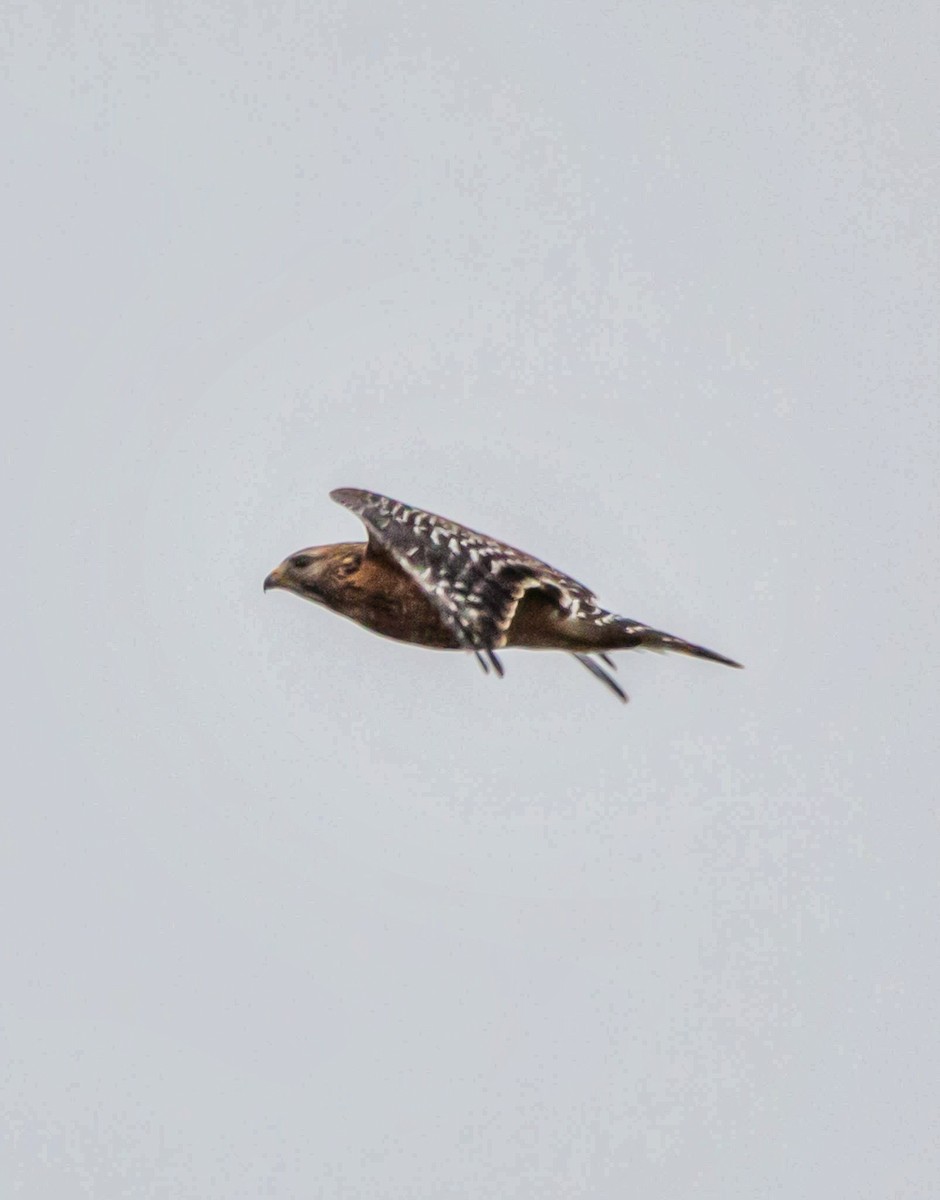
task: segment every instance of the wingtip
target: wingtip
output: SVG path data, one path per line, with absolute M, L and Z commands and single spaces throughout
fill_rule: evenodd
M 574 652 L 572 656 L 620 699 L 621 703 L 625 704 L 629 703 L 629 696 L 614 678 L 587 654 Z M 598 657 L 608 660 L 606 654 Z

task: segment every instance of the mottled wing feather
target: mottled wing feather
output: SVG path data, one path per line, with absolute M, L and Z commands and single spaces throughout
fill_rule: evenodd
M 491 651 L 502 646 L 521 597 L 531 588 L 541 588 L 556 597 L 560 609 L 574 616 L 598 610 L 596 598 L 586 587 L 543 562 L 508 545 L 439 516 L 371 492 L 344 488 L 331 491 L 331 498 L 359 516 L 369 533 L 370 545 L 389 555 L 399 568 L 416 581 L 436 607 L 442 619 L 461 645 L 476 651 Z

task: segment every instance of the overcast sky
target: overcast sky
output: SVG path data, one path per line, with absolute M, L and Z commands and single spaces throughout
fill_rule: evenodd
M 555 2 L 62 5 L 39 2 L 5 14 L 2 96 L 7 758 L 1 869 L 3 943 L 0 1192 L 33 1200 L 236 1200 L 313 1196 L 341 1200 L 772 1200 L 936 1197 L 940 1172 L 938 705 L 940 551 L 940 140 L 937 129 L 940 22 L 935 4 Z M 745 672 L 676 657 L 619 655 L 626 708 L 564 656 L 507 652 L 505 680 L 484 677 L 469 657 L 391 644 L 261 581 L 288 552 L 361 537 L 358 522 L 327 499 L 337 485 L 376 489 L 509 540 L 587 582 L 611 608 L 741 659 Z

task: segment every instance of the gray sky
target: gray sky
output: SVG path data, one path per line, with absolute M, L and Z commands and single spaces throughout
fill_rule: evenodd
M 928 1198 L 940 1179 L 937 758 L 940 152 L 936 118 L 940 21 L 934 4 L 403 4 L 26 6 L 7 14 L 2 93 L 7 563 L 8 793 L 2 844 L 3 948 L 0 1186 L 4 1196 L 253 1200 L 263 1196 L 430 1200 Z M 341 484 L 384 491 L 520 545 L 589 583 L 611 607 L 744 660 L 745 673 L 672 657 L 621 655 L 627 709 L 561 655 L 509 654 L 501 683 L 463 657 L 396 646 L 260 583 L 284 555 L 308 544 L 359 538 L 359 524 L 326 496 Z

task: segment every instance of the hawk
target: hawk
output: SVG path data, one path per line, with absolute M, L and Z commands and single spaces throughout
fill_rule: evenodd
M 610 651 L 640 647 L 661 651 L 674 651 L 736 667 L 740 664 L 718 653 L 602 608 L 589 588 L 533 556 L 445 518 L 369 491 L 341 487 L 329 493 L 332 499 L 357 514 L 368 532 L 368 543 L 347 543 L 307 548 L 291 555 L 264 579 L 264 590 L 282 588 L 330 609 L 385 637 L 428 647 L 472 652 L 486 672 L 505 673 L 496 651 L 512 647 L 567 651 L 626 703 L 628 696 L 606 668 L 616 669 Z

